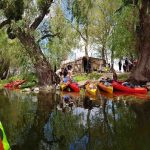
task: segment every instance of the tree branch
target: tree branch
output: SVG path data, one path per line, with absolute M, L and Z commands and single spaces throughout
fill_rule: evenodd
M 54 34 L 47 34 L 41 37 L 38 41 L 39 42 L 44 39 L 50 37 L 54 37 L 59 35 L 61 33 L 58 33 Z
M 4 27 L 5 25 L 10 23 L 10 20 L 6 19 L 8 20 L 4 20 L 4 21 L 0 23 L 0 29 Z
M 46 2 L 45 8 L 44 6 L 40 13 L 38 17 L 36 18 L 35 19 L 33 23 L 31 24 L 30 29 L 35 30 L 39 25 L 41 23 L 45 16 L 49 11 L 49 9 L 53 1 L 54 0 L 46 0 L 45 4 Z
M 88 41 L 87 40 L 83 35 L 80 30 L 71 23 L 69 19 L 66 18 L 67 21 L 69 21 L 67 22 L 71 24 L 72 28 L 74 28 L 79 34 L 84 41 Z

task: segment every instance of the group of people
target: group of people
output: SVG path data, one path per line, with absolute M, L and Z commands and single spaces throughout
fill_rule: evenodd
M 68 67 L 63 68 L 63 67 L 55 73 L 60 77 L 61 81 L 62 82 L 67 83 L 68 80 L 72 80 L 72 69 L 73 69 L 71 65 L 66 66 Z
M 122 60 L 120 59 L 118 64 L 120 73 L 122 69 L 123 66 L 123 70 L 125 72 L 127 72 L 131 71 L 134 65 L 133 62 L 131 62 L 127 57 L 124 61 L 123 65 L 122 64 Z

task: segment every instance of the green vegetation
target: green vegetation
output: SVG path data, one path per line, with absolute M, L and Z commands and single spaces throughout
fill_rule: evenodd
M 124 81 L 128 79 L 129 73 L 124 73 L 116 75 L 118 76 L 118 80 L 123 80 Z
M 150 48 L 149 39 L 149 32 L 150 22 L 144 22 L 144 20 L 148 20 L 148 9 L 150 4 L 146 1 L 142 0 L 130 1 L 132 0 L 117 0 L 113 1 L 107 0 L 94 0 L 96 1 L 88 0 L 54 0 L 56 5 L 53 5 L 53 0 L 8 0 L 4 0 L 0 2 L 0 13 L 1 17 L 0 26 L 0 60 L 1 64 L 0 69 L 0 79 L 4 79 L 8 78 L 9 70 L 13 70 L 17 67 L 22 74 L 25 74 L 29 72 L 34 72 L 38 79 L 38 83 L 43 86 L 44 86 L 60 82 L 54 73 L 54 69 L 61 67 L 61 62 L 67 59 L 67 57 L 76 49 L 85 50 L 85 57 L 93 53 L 98 57 L 106 60 L 106 63 L 113 63 L 115 58 L 120 58 L 127 57 L 132 60 L 137 58 L 141 61 L 137 64 L 141 67 L 137 67 L 130 77 L 136 82 L 147 82 L 150 78 L 150 61 L 145 61 L 149 59 L 149 53 L 148 49 Z
M 4 80 L 0 80 L 0 89 L 3 89 L 5 84 L 9 83 L 13 81 L 20 80 L 26 80 L 26 82 L 22 84 L 20 88 L 30 88 L 36 86 L 38 81 L 36 76 L 34 75 L 36 74 L 31 73 L 29 74 L 25 74 L 17 75 L 10 77 L 9 78 Z
M 94 72 L 87 74 L 76 75 L 72 78 L 76 81 L 79 82 L 80 81 L 93 80 L 98 80 L 102 75 L 101 74 L 96 72 Z

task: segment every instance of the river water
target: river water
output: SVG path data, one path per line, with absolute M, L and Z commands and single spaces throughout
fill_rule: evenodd
M 71 95 L 72 106 L 62 100 L 68 94 L 64 93 L 52 92 L 53 93 L 40 92 L 39 94 L 25 93 L 18 91 L 12 91 L 4 90 L 0 92 L 0 119 L 4 127 L 7 138 L 12 150 L 148 150 L 150 147 L 150 102 L 147 97 L 129 96 L 120 95 L 112 96 L 113 95 L 100 94 L 96 97 L 89 97 L 84 93 Z

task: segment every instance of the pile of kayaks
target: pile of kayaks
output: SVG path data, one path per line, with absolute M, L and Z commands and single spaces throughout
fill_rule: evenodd
M 147 90 L 145 87 L 137 87 L 139 86 L 132 87 L 124 85 L 123 82 L 119 82 L 115 81 L 109 82 L 105 81 L 107 82 L 101 82 L 101 80 L 98 84 L 98 86 L 100 89 L 101 90 L 102 90 L 109 93 L 114 93 L 115 91 L 119 91 L 121 92 L 133 94 L 133 93 L 138 94 L 147 94 L 148 91 Z
M 130 86 L 130 84 L 125 84 L 125 82 L 114 81 L 105 79 L 98 82 L 99 83 L 87 81 L 85 85 L 85 90 L 87 94 L 96 97 L 98 88 L 101 91 L 111 94 L 115 95 L 116 92 L 122 93 L 133 94 L 142 94 L 146 95 L 148 91 L 147 88 L 138 86 Z M 80 92 L 80 88 L 78 84 L 76 82 L 68 81 L 66 83 L 62 83 L 60 86 L 60 88 L 62 91 L 71 92 Z M 20 88 L 20 85 L 27 81 L 23 80 L 17 80 L 12 82 L 10 82 L 3 86 L 6 88 L 13 89 Z
M 128 86 L 124 84 L 125 82 L 114 81 L 108 80 L 102 80 L 97 83 L 99 84 L 91 82 L 86 82 L 85 87 L 86 94 L 87 94 L 91 96 L 96 97 L 98 88 L 100 91 L 101 92 L 108 93 L 110 95 L 114 95 L 115 97 L 115 93 L 118 93 L 118 91 L 120 96 L 120 93 L 125 94 L 133 95 L 133 94 L 137 95 L 138 93 L 141 97 L 141 93 L 142 95 L 146 95 L 148 91 L 147 88 L 138 86 Z M 60 87 L 62 91 L 71 92 L 79 92 L 80 90 L 80 89 L 77 83 L 68 81 L 67 83 L 62 83 Z

